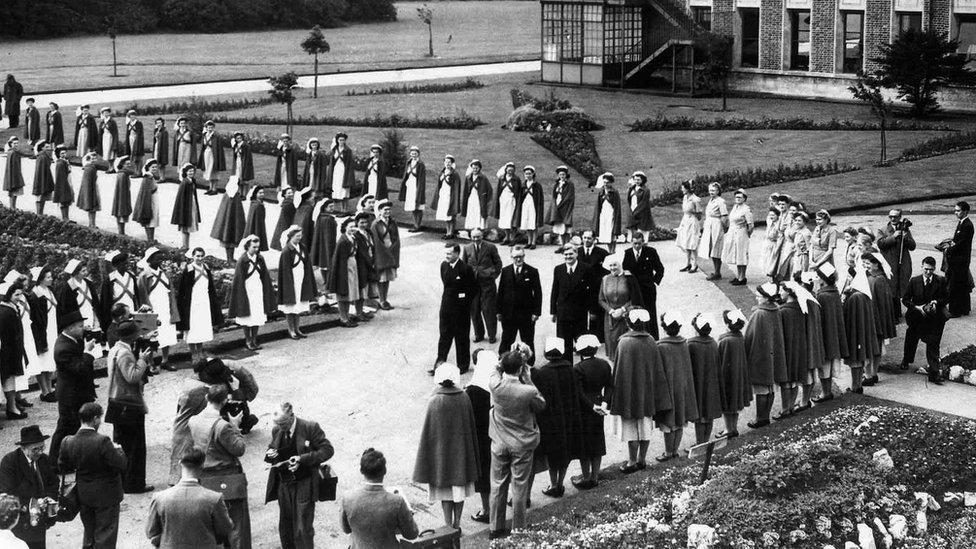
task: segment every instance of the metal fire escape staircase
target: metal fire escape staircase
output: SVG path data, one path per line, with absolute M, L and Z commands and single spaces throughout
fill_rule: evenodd
M 621 60 L 628 58 L 639 48 L 641 52 L 641 60 L 634 66 L 625 71 L 623 63 L 621 67 L 622 78 L 619 83 L 621 87 L 634 84 L 641 78 L 656 72 L 670 70 L 671 93 L 695 93 L 695 82 L 694 35 L 703 29 L 694 21 L 685 7 L 677 3 L 682 0 L 645 0 L 646 5 L 654 8 L 654 12 L 662 21 L 643 36 L 641 41 L 622 56 Z

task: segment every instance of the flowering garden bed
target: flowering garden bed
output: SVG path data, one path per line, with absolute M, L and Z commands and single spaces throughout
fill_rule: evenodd
M 697 463 L 675 467 L 657 478 L 647 478 L 615 491 L 590 509 L 562 512 L 492 545 L 494 549 L 537 548 L 580 548 L 685 547 L 822 549 L 828 546 L 843 548 L 848 541 L 865 546 L 868 537 L 879 547 L 934 549 L 971 547 L 976 535 L 976 507 L 964 507 L 965 493 L 976 487 L 976 470 L 971 461 L 976 452 L 976 422 L 906 407 L 854 405 L 818 417 L 812 415 L 780 434 L 750 442 L 718 457 L 706 484 L 696 487 L 701 465 Z

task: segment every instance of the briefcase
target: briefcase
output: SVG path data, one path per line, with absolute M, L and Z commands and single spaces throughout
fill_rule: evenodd
M 316 468 L 315 477 L 315 481 L 318 486 L 318 501 L 335 501 L 337 498 L 337 485 L 338 479 L 330 466 L 324 463 Z
M 55 518 L 56 522 L 72 522 L 78 514 L 80 509 L 80 503 L 78 498 L 75 473 L 67 473 L 60 475 L 60 479 L 58 495 L 58 512 Z
M 460 546 L 461 530 L 447 526 L 443 526 L 435 530 L 431 529 L 425 530 L 414 540 L 401 539 L 400 547 L 406 549 L 453 549 Z

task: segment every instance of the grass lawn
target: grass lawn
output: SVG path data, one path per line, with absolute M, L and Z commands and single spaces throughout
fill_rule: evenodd
M 258 78 L 291 70 L 303 74 L 312 72 L 312 58 L 300 49 L 299 44 L 309 31 L 299 29 L 219 34 L 156 34 L 119 36 L 117 43 L 120 78 L 111 77 L 112 42 L 103 36 L 75 37 L 45 40 L 2 42 L 4 71 L 15 74 L 29 93 L 52 90 L 177 83 L 227 79 Z M 427 34 L 425 26 L 416 17 L 417 2 L 397 3 L 398 21 L 385 23 L 359 24 L 324 31 L 332 51 L 320 57 L 320 71 L 327 72 L 361 70 L 449 61 L 463 62 L 500 60 L 539 55 L 540 8 L 537 2 L 508 1 L 433 2 L 434 61 L 427 57 Z

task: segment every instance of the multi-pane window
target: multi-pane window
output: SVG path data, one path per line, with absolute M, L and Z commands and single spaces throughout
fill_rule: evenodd
M 562 4 L 543 3 L 542 6 L 542 23 L 543 45 L 542 57 L 544 61 L 559 61 L 562 55 L 561 48 L 562 24 Z
M 603 64 L 603 46 L 604 42 L 603 11 L 604 7 L 601 5 L 585 5 L 583 8 L 583 62 L 590 64 Z
M 706 30 L 711 30 L 712 16 L 712 11 L 711 7 L 705 6 L 692 6 L 692 11 L 693 21 Z
M 862 70 L 863 62 L 863 30 L 864 16 L 863 12 L 852 12 L 846 11 L 841 13 L 843 25 L 843 35 L 844 39 L 843 52 L 842 72 L 847 73 L 856 73 Z
M 897 13 L 898 33 L 901 34 L 911 31 L 922 31 L 922 14 L 918 12 Z
M 811 12 L 808 10 L 789 10 L 790 22 L 790 69 L 795 70 L 809 70 L 810 62 L 810 22 Z
M 758 67 L 759 57 L 759 37 L 760 33 L 759 16 L 759 8 L 742 8 L 739 10 L 740 20 L 741 67 Z
M 642 58 L 641 43 L 642 20 L 640 7 L 622 6 L 606 6 L 606 22 L 604 34 L 605 63 L 631 62 L 639 62 Z
M 976 55 L 976 14 L 955 14 L 955 37 L 959 44 L 958 52 L 969 56 Z

